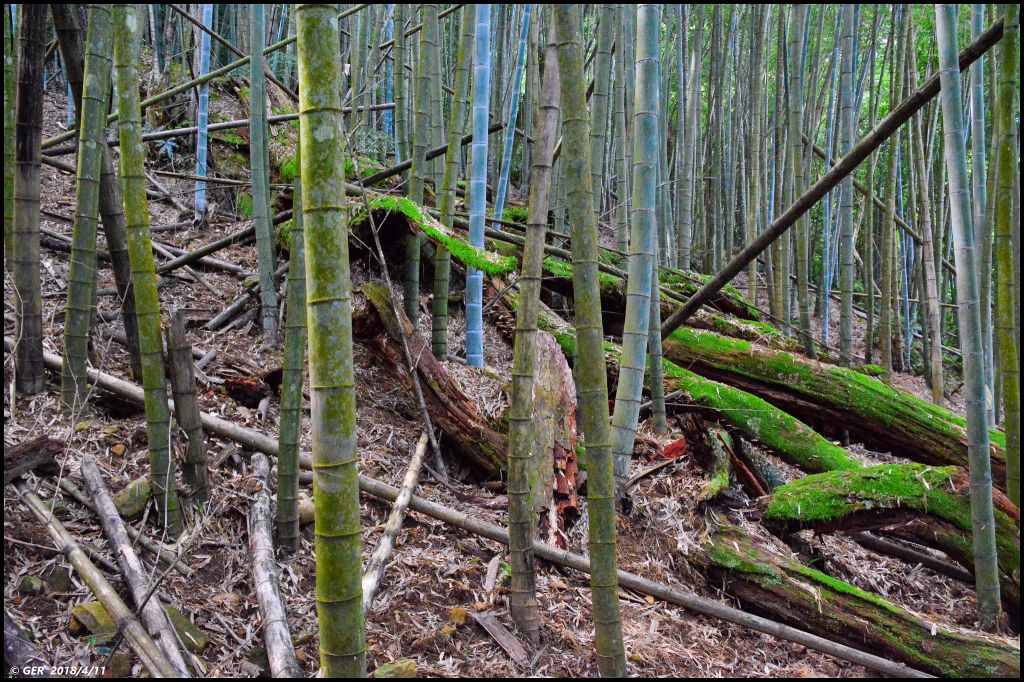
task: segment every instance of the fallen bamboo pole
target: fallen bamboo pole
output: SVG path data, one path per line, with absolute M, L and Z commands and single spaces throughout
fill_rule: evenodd
M 885 674 L 906 677 L 931 677 L 925 673 L 895 662 L 834 642 L 813 634 L 654 582 L 624 571 L 618 571 L 620 586 L 681 606 L 695 612 L 739 625 L 817 650 Z M 508 531 L 412 495 L 409 505 L 411 509 L 504 544 L 508 543 Z M 210 432 L 271 456 L 278 456 L 278 444 L 276 439 L 206 413 L 202 413 L 203 426 Z M 88 369 L 89 378 L 97 386 L 138 404 L 144 401 L 143 389 L 132 383 L 93 369 Z M 589 559 L 536 541 L 534 545 L 534 554 L 543 560 L 589 573 Z M 360 489 L 368 494 L 390 501 L 397 499 L 398 489 L 360 474 L 359 481 Z M 52 371 L 60 372 L 62 357 L 44 351 L 44 365 Z M 313 464 L 308 454 L 300 454 L 300 466 L 310 470 Z M 14 340 L 4 337 L 5 348 L 13 350 Z
M 821 178 L 783 212 L 758 236 L 707 282 L 691 299 L 665 321 L 661 329 L 662 338 L 667 337 L 684 323 L 689 317 L 793 225 L 845 177 L 901 127 L 908 119 L 940 92 L 939 76 L 937 72 L 919 89 L 906 98 Z M 959 54 L 960 71 L 965 70 L 1000 40 L 1003 33 L 1003 21 L 1001 18 Z
M 362 605 L 364 616 L 369 612 L 380 585 L 386 563 L 394 547 L 397 534 L 403 523 L 409 503 L 417 484 L 419 474 L 429 442 L 428 434 L 424 432 L 419 439 L 403 480 L 402 486 L 394 503 L 384 530 L 365 570 L 362 579 L 363 600 Z
M 144 602 L 150 588 L 146 572 L 130 541 L 124 524 L 115 506 L 94 459 L 87 455 L 81 462 L 81 473 L 93 502 L 111 549 L 118 563 L 146 629 L 156 640 L 169 661 L 181 677 L 192 677 L 178 646 L 176 634 L 158 597 L 154 595 Z
M 288 627 L 287 617 L 279 591 L 272 530 L 273 516 L 271 510 L 269 483 L 270 468 L 269 461 L 264 454 L 258 453 L 251 458 L 255 475 L 260 485 L 247 521 L 250 554 L 252 555 L 251 570 L 263 625 L 263 634 L 271 675 L 275 678 L 303 677 L 303 671 L 296 656 L 293 642 Z
M 117 625 L 118 630 L 152 676 L 156 678 L 179 678 L 178 672 L 162 651 L 149 636 L 139 621 L 95 565 L 89 559 L 83 550 L 37 495 L 22 481 L 15 481 L 15 488 L 21 501 L 38 521 L 46 527 L 56 545 L 83 580 Z

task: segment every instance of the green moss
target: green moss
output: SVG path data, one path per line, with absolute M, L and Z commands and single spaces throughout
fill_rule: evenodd
M 291 239 L 294 222 L 292 218 L 276 226 L 275 231 L 275 241 L 279 250 L 288 251 L 291 246 Z
M 505 221 L 525 224 L 528 219 L 528 207 L 524 206 L 508 206 L 503 210 L 501 218 Z
M 237 202 L 236 207 L 239 215 L 247 219 L 253 219 L 253 199 L 251 193 L 246 191 L 247 192 L 240 192 L 237 196 Z
M 296 177 L 298 171 L 294 154 L 284 158 L 278 163 L 278 168 L 282 182 L 291 183 Z
M 232 145 L 242 147 L 247 145 L 246 141 L 239 135 L 231 129 L 224 129 L 210 132 L 210 138 Z
M 888 375 L 888 372 L 882 367 L 875 364 L 867 364 L 853 368 L 857 371 L 868 376 L 875 377 Z
M 494 253 L 473 246 L 453 233 L 432 217 L 424 213 L 414 202 L 402 197 L 374 194 L 369 200 L 370 209 L 400 213 L 417 225 L 430 240 L 445 247 L 453 257 L 467 267 L 474 267 L 491 276 L 507 274 L 516 270 L 519 264 L 515 258 Z M 352 222 L 359 222 L 358 212 Z M 360 200 L 359 211 L 362 205 Z

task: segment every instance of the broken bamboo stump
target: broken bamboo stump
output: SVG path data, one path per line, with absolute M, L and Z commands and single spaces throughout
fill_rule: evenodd
M 303 671 L 296 657 L 294 645 L 288 627 L 287 617 L 281 598 L 279 589 L 272 531 L 273 523 L 269 486 L 270 467 L 268 458 L 260 452 L 252 457 L 255 475 L 260 486 L 248 518 L 249 551 L 252 557 L 251 568 L 255 590 L 263 623 L 263 633 L 270 670 L 273 677 L 280 678 L 303 677 Z
M 186 678 L 192 676 L 177 645 L 177 636 L 157 595 L 148 596 L 150 585 L 143 565 L 135 551 L 124 524 L 115 506 L 94 459 L 87 455 L 81 462 L 81 472 L 94 504 L 106 537 L 132 595 L 147 631 L 153 636 L 179 675 Z
M 187 340 L 183 310 L 173 312 L 166 333 L 166 340 L 173 399 L 175 406 L 175 414 L 180 430 L 184 432 L 187 441 L 183 469 L 184 478 L 197 499 L 205 502 L 209 498 L 207 460 L 207 451 L 197 398 L 195 374 L 193 370 L 192 349 Z

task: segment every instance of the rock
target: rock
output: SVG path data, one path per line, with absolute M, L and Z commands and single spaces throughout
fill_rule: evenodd
M 27 596 L 41 594 L 44 590 L 44 584 L 40 577 L 28 575 L 21 579 L 18 588 L 18 594 Z
M 51 592 L 65 593 L 72 591 L 74 587 L 71 578 L 70 572 L 66 568 L 58 567 L 52 570 L 46 581 L 47 586 Z
M 400 659 L 398 660 L 386 663 L 380 666 L 372 673 L 371 677 L 376 678 L 413 678 L 417 677 L 417 667 L 415 662 L 410 659 Z
M 114 504 L 122 518 L 131 519 L 138 517 L 143 513 L 152 493 L 152 487 L 148 477 L 142 477 L 131 482 L 115 495 Z
M 209 636 L 194 624 L 188 617 L 175 607 L 165 604 L 164 608 L 180 639 L 191 652 L 195 654 L 201 653 L 209 644 Z
M 259 646 L 252 649 L 246 659 L 262 671 L 269 671 L 269 660 L 265 647 Z
M 100 602 L 96 601 L 89 601 L 74 607 L 71 612 L 69 626 L 72 634 L 79 636 L 89 633 L 99 641 L 105 641 L 110 639 L 117 633 L 117 625 Z
M 115 653 L 110 662 L 110 677 L 113 679 L 123 679 L 133 677 L 132 665 L 133 661 L 133 654 L 124 651 Z

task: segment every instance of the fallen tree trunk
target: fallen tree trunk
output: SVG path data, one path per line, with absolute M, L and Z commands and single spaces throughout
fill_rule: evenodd
M 478 472 L 486 476 L 494 476 L 506 467 L 507 435 L 496 430 L 479 413 L 476 406 L 465 394 L 441 363 L 434 358 L 430 348 L 430 340 L 414 333 L 412 325 L 403 314 L 401 321 L 396 317 L 385 288 L 379 284 L 369 284 L 360 288 L 353 303 L 353 339 L 376 355 L 404 381 L 409 377 L 400 343 L 400 324 L 404 327 L 411 355 L 416 361 L 416 370 L 422 378 L 425 389 L 424 394 L 432 420 L 449 439 L 464 460 L 471 463 Z
M 39 436 L 5 450 L 3 459 L 4 486 L 8 485 L 15 479 L 30 471 L 36 470 L 48 474 L 55 474 L 60 469 L 54 457 L 64 451 L 64 444 L 60 441 L 44 436 Z
M 252 559 L 250 567 L 263 625 L 263 636 L 272 677 L 303 677 L 303 671 L 296 656 L 279 590 L 272 530 L 273 518 L 270 499 L 269 482 L 270 466 L 267 457 L 262 453 L 257 453 L 252 460 L 255 474 L 260 486 L 247 521 L 249 540 L 249 549 Z
M 669 361 L 666 355 L 663 365 L 666 393 L 678 392 L 677 398 L 723 422 L 747 438 L 759 442 L 787 462 L 809 472 L 818 472 L 859 468 L 860 464 L 840 447 L 823 437 L 810 427 L 753 394 L 705 378 Z M 575 341 L 575 330 L 543 305 L 539 321 L 541 328 L 551 333 L 559 344 L 567 358 L 572 358 Z M 610 385 L 614 385 L 617 378 L 621 349 L 617 344 L 605 343 L 605 358 Z M 515 306 L 516 293 L 507 290 L 503 296 L 504 315 L 499 320 L 499 327 L 506 333 L 511 333 L 508 319 Z M 505 289 L 496 277 L 494 282 L 499 290 Z
M 1019 649 L 995 638 L 957 633 L 938 626 L 875 595 L 814 570 L 774 549 L 737 526 L 718 527 L 702 551 L 695 554 L 692 560 L 747 608 L 817 632 L 827 632 L 831 638 L 848 645 L 862 647 L 936 675 L 955 677 L 1017 677 L 1020 668 Z
M 852 369 L 828 365 L 744 341 L 684 327 L 676 330 L 662 341 L 665 359 L 691 369 L 699 375 L 722 382 L 756 395 L 791 415 L 819 427 L 824 433 L 838 436 L 845 428 L 851 437 L 873 448 L 929 464 L 967 466 L 967 441 L 965 420 L 942 408 Z M 1005 436 L 1001 430 L 990 429 L 992 472 L 995 486 L 1005 487 Z
M 970 481 L 966 470 L 958 467 L 935 468 L 919 464 L 897 464 L 868 467 L 853 471 L 819 474 L 803 478 L 778 488 L 764 502 L 763 522 L 769 527 L 786 534 L 809 527 L 820 533 L 840 531 L 850 533 L 894 527 L 897 534 L 942 551 L 973 573 L 972 530 L 969 494 Z M 994 496 L 996 537 L 1002 598 L 1009 614 L 1019 621 L 1020 597 L 1020 513 L 1005 495 L 997 491 Z

